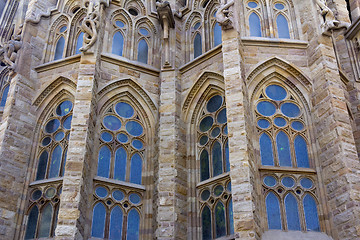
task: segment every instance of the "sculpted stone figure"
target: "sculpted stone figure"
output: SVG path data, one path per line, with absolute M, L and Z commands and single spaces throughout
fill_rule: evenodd
M 232 12 L 228 9 L 234 4 L 234 0 L 230 0 L 230 1 L 226 3 L 222 2 L 216 14 L 216 19 L 217 21 L 223 29 L 229 29 L 233 28 L 232 23 L 229 16 L 231 13 Z
M 347 23 L 342 23 L 336 19 L 333 12 L 326 4 L 326 0 L 316 0 L 316 2 L 320 9 L 320 13 L 324 18 L 324 23 L 322 27 L 324 28 L 324 34 L 327 35 L 328 35 L 330 30 L 338 29 L 342 28 L 346 28 L 350 25 Z
M 22 45 L 21 36 L 22 30 L 22 26 L 21 24 L 18 30 L 12 38 L 11 40 L 10 40 L 6 43 L 4 45 L 0 50 L 0 61 L 6 64 L 9 68 L 9 69 L 14 70 L 16 67 L 16 61 L 18 56 L 18 52 L 20 49 Z

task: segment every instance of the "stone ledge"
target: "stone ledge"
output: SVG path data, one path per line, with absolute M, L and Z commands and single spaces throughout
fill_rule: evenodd
M 54 61 L 49 62 L 35 67 L 35 70 L 39 73 L 54 69 L 68 65 L 75 63 L 80 63 L 81 55 L 79 54 L 71 56 L 61 59 Z
M 258 37 L 242 37 L 241 39 L 244 46 L 253 46 L 268 47 L 285 48 L 289 48 L 306 49 L 308 46 L 308 42 L 306 41 L 291 39 L 268 38 Z
M 295 240 L 315 240 L 313 239 L 320 240 L 331 240 L 333 239 L 324 233 L 320 232 L 310 232 L 292 231 L 284 232 L 286 231 L 276 230 L 268 230 L 263 233 L 261 240 L 290 240 L 288 239 Z

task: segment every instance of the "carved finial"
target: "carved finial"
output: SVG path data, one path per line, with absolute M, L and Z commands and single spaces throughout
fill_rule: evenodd
M 232 12 L 229 8 L 233 5 L 234 5 L 234 0 L 231 0 L 226 3 L 222 2 L 216 14 L 216 19 L 220 26 L 224 29 L 232 29 L 233 27 L 232 20 L 229 18 L 232 16 Z

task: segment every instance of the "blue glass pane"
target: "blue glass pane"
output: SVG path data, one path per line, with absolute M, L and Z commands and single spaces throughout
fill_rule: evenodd
M 92 234 L 91 232 L 92 237 L 103 238 L 104 238 L 105 223 L 106 211 L 106 210 L 103 204 L 101 203 L 97 203 L 99 204 L 96 204 L 93 211 L 92 224 Z
M 200 145 L 205 145 L 208 141 L 208 137 L 205 135 L 201 137 L 199 141 L 200 143 Z
M 208 190 L 204 190 L 201 194 L 201 198 L 204 202 L 205 201 L 210 197 L 210 191 Z
M 71 128 L 72 115 L 70 115 L 70 116 L 66 118 L 63 124 L 63 126 L 64 128 L 70 130 L 68 129 L 72 129 Z
M 285 98 L 287 94 L 286 90 L 282 87 L 277 85 L 271 85 L 267 87 L 265 91 L 268 97 L 274 100 L 279 101 L 285 99 Z
M 279 203 L 278 199 L 275 195 L 275 194 L 271 192 L 267 195 L 266 200 L 266 208 L 267 212 L 268 228 L 271 229 L 282 229 L 281 226 L 281 219 Z
M 56 109 L 56 114 L 59 116 L 64 116 L 68 114 L 72 109 L 73 105 L 71 101 L 65 101 L 58 105 L 58 107 Z
M 68 27 L 64 26 L 60 28 L 60 33 L 65 32 L 67 28 Z
M 304 124 L 299 121 L 295 121 L 291 123 L 291 127 L 295 130 L 300 131 L 304 129 Z
M 83 45 L 83 42 L 84 34 L 82 31 L 78 36 L 76 44 L 76 49 L 75 54 L 79 54 L 80 53 L 80 49 Z
M 214 190 L 214 194 L 215 196 L 219 196 L 223 193 L 224 189 L 225 188 L 221 185 L 217 185 Z
M 292 103 L 283 103 L 281 107 L 281 112 L 282 110 L 283 114 L 289 117 L 296 117 L 300 114 L 300 110 L 298 106 Z
M 108 192 L 106 188 L 102 187 L 97 187 L 95 191 L 96 195 L 101 198 L 105 198 L 108 194 Z
M 227 122 L 226 108 L 222 109 L 218 114 L 217 119 L 218 123 L 223 124 Z
M 287 222 L 288 230 L 301 230 L 300 225 L 299 214 L 298 210 L 298 206 L 296 198 L 290 193 L 285 197 L 285 205 Z
M 121 21 L 116 21 L 116 25 L 121 28 L 125 26 L 125 24 Z
M 194 39 L 194 58 L 196 58 L 200 56 L 201 54 L 202 56 L 202 39 L 200 34 L 198 33 L 197 33 Z
M 110 115 L 105 117 L 104 118 L 103 122 L 105 126 L 105 127 L 113 131 L 119 130 L 121 127 L 121 123 L 120 119 L 117 118 L 117 117 Z
M 118 141 L 122 143 L 126 143 L 128 140 L 128 136 L 125 134 L 121 133 L 117 135 L 117 137 Z
M 58 129 L 60 125 L 60 121 L 57 119 L 53 119 L 51 120 L 47 123 L 45 127 L 45 131 L 48 133 L 53 133 Z
M 143 39 L 139 42 L 138 47 L 138 55 L 137 57 L 138 61 L 143 63 L 147 64 L 148 58 L 148 46 L 147 42 Z
M 214 47 L 221 44 L 222 42 L 222 35 L 221 26 L 216 22 L 215 26 L 214 27 Z
M 259 113 L 265 116 L 271 116 L 275 113 L 276 109 L 275 105 L 272 103 L 267 101 L 263 101 L 257 104 L 257 109 Z
M 284 127 L 287 123 L 285 119 L 281 117 L 278 117 L 274 119 L 274 123 L 279 127 Z
M 303 137 L 299 135 L 295 138 L 294 143 L 294 145 L 297 163 L 297 166 L 300 167 L 308 168 L 310 167 L 309 162 L 308 153 L 307 144 Z
M 65 42 L 64 36 L 63 38 L 62 36 L 58 41 L 56 45 L 54 60 L 57 60 L 62 59 L 64 50 Z
M 133 147 L 139 150 L 143 148 L 143 143 L 139 140 L 135 139 L 137 140 L 133 140 L 132 143 Z
M 288 177 L 284 177 L 281 182 L 282 182 L 282 184 L 286 187 L 290 188 L 294 186 L 295 182 L 293 179 L 294 178 Z
M 6 103 L 7 98 L 9 89 L 9 85 L 8 85 L 4 88 L 0 104 L 0 107 L 4 107 Z
M 223 132 L 226 136 L 228 133 L 228 129 L 226 125 L 223 130 Z
M 140 136 L 143 132 L 143 128 L 139 123 L 134 121 L 131 121 L 126 124 L 126 129 L 131 135 L 136 136 Z
M 209 179 L 210 175 L 209 170 L 209 156 L 207 150 L 204 149 L 201 154 L 200 157 L 201 176 L 201 181 L 203 181 L 207 179 Z
M 39 238 L 44 237 L 50 237 L 50 233 L 52 220 L 53 210 L 52 206 L 49 202 L 42 210 L 41 217 L 41 221 L 39 225 L 39 229 L 38 236 Z
M 270 126 L 270 122 L 268 120 L 264 119 L 260 119 L 259 121 L 258 119 L 258 126 L 261 128 L 265 129 L 269 127 Z
M 110 219 L 109 239 L 110 240 L 117 240 L 122 238 L 122 233 L 123 217 L 123 213 L 120 207 L 118 206 L 115 206 L 111 212 Z
M 101 135 L 101 139 L 106 142 L 111 142 L 113 138 L 112 134 L 108 132 L 103 132 Z
M 223 102 L 223 98 L 221 96 L 217 95 L 213 97 L 208 101 L 207 106 L 207 110 L 210 112 L 214 112 L 218 110 L 221 106 Z
M 276 20 L 277 24 L 278 36 L 280 38 L 285 38 L 289 39 L 290 38 L 288 22 L 286 18 L 281 14 L 279 14 Z
M 37 171 L 36 180 L 41 180 L 45 178 L 46 171 L 48 159 L 48 153 L 49 152 L 45 151 L 40 155 L 39 160 L 38 167 Z
M 270 138 L 267 134 L 263 133 L 261 136 L 259 141 L 260 145 L 260 149 L 261 161 L 262 165 L 273 166 L 274 166 L 273 148 L 271 139 Z
M 142 159 L 139 154 L 137 154 L 137 153 L 133 155 L 131 159 L 131 165 L 130 178 L 130 182 L 133 183 L 137 184 L 141 184 L 142 172 Z
M 200 123 L 200 127 L 199 125 L 200 131 L 205 132 L 209 130 L 212 126 L 214 121 L 212 117 L 210 116 L 205 117 Z
M 292 166 L 290 148 L 289 139 L 287 135 L 284 132 L 280 131 L 277 135 L 276 139 L 279 162 L 280 166 Z
M 256 37 L 260 37 L 262 36 L 261 31 L 261 25 L 259 16 L 255 13 L 254 12 L 250 14 L 249 18 L 250 36 Z
M 36 205 L 34 206 L 33 206 L 29 214 L 27 226 L 26 230 L 25 239 L 31 239 L 35 238 L 36 229 L 38 217 L 39 211 Z
M 139 233 L 140 217 L 138 212 L 134 209 L 133 209 L 129 212 L 128 216 L 127 233 L 127 240 L 135 240 L 139 239 Z
M 234 229 L 233 214 L 233 205 L 232 200 L 231 198 L 228 206 L 228 208 L 229 222 L 230 234 L 234 234 Z
M 42 191 L 38 189 L 34 191 L 31 196 L 32 200 L 36 201 L 37 200 L 42 196 Z
M 116 32 L 114 35 L 112 45 L 112 53 L 117 55 L 122 56 L 123 54 L 124 38 L 121 32 Z
M 217 127 L 215 128 L 211 131 L 211 135 L 213 138 L 217 137 L 220 133 L 220 129 L 221 128 Z
M 263 183 L 267 186 L 272 187 L 276 185 L 277 181 L 273 176 L 266 176 L 263 181 L 265 182 Z
M 131 203 L 136 204 L 140 203 L 141 199 L 141 198 L 138 194 L 134 193 L 132 194 L 130 194 L 129 199 Z
M 223 166 L 222 155 L 222 151 L 220 143 L 216 141 L 212 148 L 212 154 L 213 172 L 213 177 L 219 175 L 223 173 Z
M 257 3 L 253 2 L 250 2 L 249 1 L 248 6 L 252 8 L 256 8 L 257 7 Z
M 64 155 L 62 167 L 60 176 L 64 176 L 66 162 L 67 156 L 67 150 L 68 152 L 67 148 L 64 153 Z
M 307 194 L 304 198 L 303 202 L 305 218 L 307 231 L 320 231 L 319 218 L 318 219 L 317 205 L 314 199 L 311 195 Z
M 115 179 L 123 181 L 125 181 L 126 172 L 127 164 L 127 153 L 125 149 L 121 147 L 122 148 L 117 149 L 115 159 L 114 178 Z
M 226 236 L 226 224 L 225 213 L 225 209 L 224 205 L 220 202 L 218 202 L 215 208 L 215 215 L 216 235 L 217 239 L 219 237 Z
M 229 151 L 228 140 L 225 144 L 225 151 L 224 149 L 225 153 L 226 168 L 226 172 L 229 172 L 230 170 L 229 155 Z
M 201 25 L 200 22 L 196 23 L 194 26 L 194 30 L 197 30 L 200 26 Z
M 62 149 L 60 145 L 58 145 L 53 151 L 51 158 L 50 163 L 49 177 L 47 178 L 51 178 L 58 177 L 59 176 L 60 166 L 61 166 L 62 154 Z
M 232 181 L 228 182 L 227 187 L 227 189 L 230 193 L 232 191 L 231 186 L 231 182 Z
M 202 239 L 205 240 L 211 240 L 212 238 L 212 233 L 211 214 L 210 210 L 206 205 L 203 210 L 201 215 L 202 223 Z
M 303 178 L 302 180 L 301 178 L 300 184 L 301 182 L 301 186 L 307 189 L 308 189 L 312 188 L 313 184 L 312 180 L 308 178 Z
M 98 163 L 97 176 L 104 177 L 108 178 L 109 176 L 110 164 L 111 154 L 110 150 L 107 146 L 103 146 L 100 150 L 99 152 L 98 159 Z
M 134 110 L 132 106 L 127 103 L 123 102 L 119 102 L 121 103 L 116 104 L 115 109 L 116 113 L 120 115 L 121 117 L 128 118 L 132 117 L 134 113 Z
M 139 31 L 142 35 L 147 36 L 149 33 L 146 29 L 142 28 L 140 29 L 139 30 Z
M 59 132 L 55 135 L 55 139 L 56 141 L 60 141 L 65 137 L 65 133 L 61 131 L 62 132 Z
M 119 190 L 115 190 L 112 194 L 113 198 L 117 201 L 122 201 L 124 198 L 124 194 L 123 192 Z
M 279 3 L 276 3 L 275 6 L 276 9 L 280 10 L 284 9 L 284 5 Z

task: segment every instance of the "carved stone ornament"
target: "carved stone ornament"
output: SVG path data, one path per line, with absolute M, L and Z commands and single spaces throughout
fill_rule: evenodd
M 18 29 L 13 36 L 12 39 L 5 43 L 0 49 L 0 61 L 4 63 L 8 66 L 11 71 L 15 70 L 16 66 L 16 61 L 18 57 L 18 51 L 21 49 L 22 45 L 21 37 L 22 29 L 23 25 L 20 25 Z
M 233 21 L 231 20 L 232 16 L 232 12 L 230 9 L 230 7 L 234 5 L 234 0 L 230 0 L 226 3 L 224 3 L 224 0 L 223 0 L 216 14 L 216 19 L 220 26 L 224 29 L 232 29 L 233 27 Z

